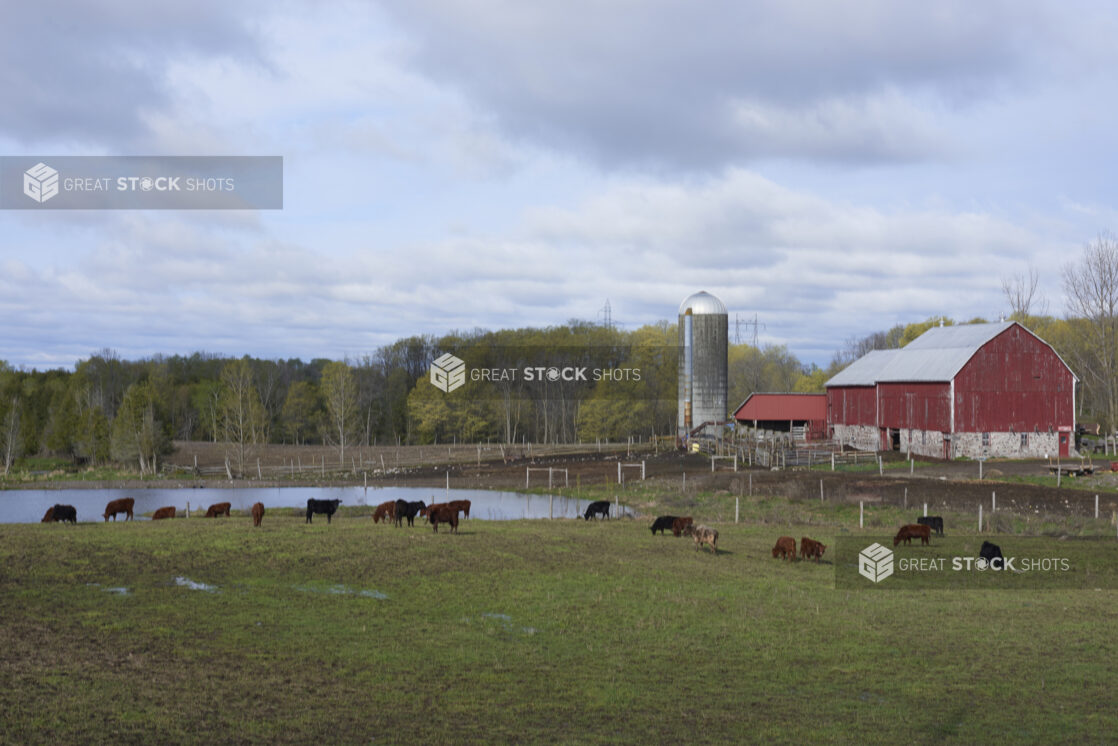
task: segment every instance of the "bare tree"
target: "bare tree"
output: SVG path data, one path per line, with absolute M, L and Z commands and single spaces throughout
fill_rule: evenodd
M 344 466 L 344 452 L 347 445 L 352 443 L 354 432 L 358 424 L 358 399 L 357 380 L 353 370 L 346 362 L 330 362 L 324 367 L 320 387 L 321 393 L 325 401 L 329 420 L 328 439 L 338 446 L 340 463 Z
M 1003 291 L 1009 304 L 1011 313 L 1010 318 L 1023 322 L 1031 315 L 1044 316 L 1047 311 L 1047 302 L 1038 296 L 1037 292 L 1040 274 L 1035 267 L 1030 267 L 1027 277 L 1020 273 L 1003 277 L 1001 282 Z M 1036 302 L 1036 313 L 1032 314 Z
M 246 458 L 250 457 L 256 445 L 267 442 L 266 415 L 254 384 L 253 373 L 247 357 L 227 363 L 221 374 L 223 392 L 220 405 L 221 423 L 225 441 L 234 449 L 239 473 L 243 476 Z
M 1096 389 L 1096 399 L 1102 408 L 1107 432 L 1113 432 L 1118 422 L 1118 241 L 1108 235 L 1101 235 L 1085 247 L 1081 263 L 1064 265 L 1063 281 L 1070 327 L 1076 338 L 1072 354 L 1087 381 Z
M 11 467 L 16 459 L 20 456 L 21 418 L 21 407 L 19 397 L 13 397 L 10 406 L 4 414 L 0 423 L 0 450 L 3 454 L 4 476 L 8 475 Z

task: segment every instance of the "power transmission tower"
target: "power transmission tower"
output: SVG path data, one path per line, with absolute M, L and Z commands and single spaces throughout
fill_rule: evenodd
M 602 318 L 602 325 L 606 328 L 612 330 L 612 320 L 611 305 L 607 297 L 604 307 L 599 312 L 599 317 Z
M 755 349 L 758 345 L 758 331 L 766 328 L 764 324 L 760 323 L 758 319 L 758 315 L 755 313 L 752 321 L 744 321 L 741 314 L 736 314 L 734 325 L 735 330 L 734 337 L 735 344 L 741 344 L 742 340 L 742 327 L 752 327 L 751 340 L 751 344 Z

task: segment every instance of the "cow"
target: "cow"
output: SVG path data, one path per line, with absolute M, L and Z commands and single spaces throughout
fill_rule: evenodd
M 463 513 L 465 518 L 469 519 L 470 516 L 471 500 L 455 500 L 449 502 L 448 505 L 452 508 Z
M 374 523 L 380 523 L 382 520 L 386 522 L 390 519 L 395 520 L 395 513 L 396 501 L 387 501 L 377 506 L 374 512 L 373 517 Z
M 255 502 L 251 508 L 251 513 L 253 520 L 253 526 L 258 527 L 261 525 L 265 510 L 264 506 L 262 502 Z
M 458 533 L 458 510 L 447 504 L 441 504 L 427 509 L 427 518 L 433 528 L 434 532 L 438 533 L 438 523 L 447 523 L 451 526 L 450 533 Z
M 172 506 L 167 507 L 162 507 L 156 510 L 152 515 L 151 520 L 172 519 L 176 517 L 176 508 Z
M 999 546 L 988 541 L 984 541 L 981 547 L 979 554 L 980 558 L 986 560 L 988 566 L 993 569 L 1004 569 L 1005 565 L 1005 561 Z
M 717 556 L 718 552 L 716 545 L 718 537 L 718 530 L 701 525 L 689 524 L 684 531 L 684 534 L 692 536 L 695 543 L 696 551 L 705 545 L 709 545 Z
M 783 536 L 778 538 L 776 544 L 772 550 L 772 554 L 773 558 L 787 559 L 789 561 L 794 561 L 796 554 L 796 547 L 794 537 Z
M 813 540 L 808 537 L 801 537 L 801 558 L 806 560 L 813 558 L 818 562 L 821 558 L 827 546 L 820 542 Z
M 671 530 L 674 522 L 679 518 L 676 516 L 667 515 L 657 517 L 651 527 L 651 531 L 654 536 L 657 530 L 659 530 L 662 536 L 665 530 Z
M 405 501 L 401 499 L 396 501 L 395 514 L 396 527 L 401 527 L 405 518 L 408 526 L 414 526 L 414 518 L 427 508 L 426 504 L 422 501 Z
M 940 516 L 922 516 L 917 518 L 917 523 L 920 525 L 925 525 L 936 532 L 938 535 L 942 536 L 944 531 L 943 526 L 943 518 Z
M 312 523 L 312 515 L 316 513 L 326 515 L 329 525 L 332 515 L 336 512 L 342 499 L 324 500 L 309 498 L 307 502 L 305 523 Z
M 672 526 L 672 532 L 674 537 L 680 537 L 684 533 L 688 526 L 692 526 L 693 522 L 692 517 L 679 517 L 674 520 Z
M 231 517 L 231 503 L 227 502 L 212 504 L 207 510 L 205 517 L 219 517 L 223 515 L 227 517 Z
M 909 545 L 912 538 L 921 538 L 921 544 L 929 544 L 930 540 L 930 528 L 925 525 L 910 524 L 901 527 L 893 542 L 895 547 L 902 541 Z
M 134 498 L 127 497 L 113 500 L 108 503 L 103 516 L 106 523 L 111 515 L 115 523 L 117 513 L 125 513 L 127 517 L 123 520 L 133 520 L 134 502 Z
M 56 504 L 48 509 L 41 522 L 67 522 L 76 523 L 76 510 L 73 506 L 67 505 Z
M 600 515 L 605 517 L 608 521 L 609 517 L 610 502 L 602 500 L 604 501 L 594 501 L 589 504 L 584 514 L 584 519 L 588 521 L 593 517 Z

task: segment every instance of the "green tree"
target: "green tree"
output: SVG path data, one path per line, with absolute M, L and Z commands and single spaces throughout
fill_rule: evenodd
M 113 458 L 121 462 L 138 461 L 141 474 L 157 472 L 158 467 L 158 456 L 168 454 L 172 449 L 171 440 L 157 414 L 157 398 L 155 386 L 147 381 L 128 386 L 111 427 L 111 453 Z
M 318 432 L 321 422 L 322 405 L 318 395 L 317 387 L 309 381 L 297 381 L 289 387 L 281 413 L 284 433 L 291 438 L 292 443 L 298 445 L 306 443 L 308 436 Z

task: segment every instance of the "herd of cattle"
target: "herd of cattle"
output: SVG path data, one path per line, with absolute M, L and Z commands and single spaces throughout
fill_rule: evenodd
M 400 499 L 379 504 L 373 512 L 373 523 L 393 521 L 397 527 L 414 526 L 415 517 L 426 517 L 436 534 L 440 523 L 449 526 L 450 533 L 457 533 L 460 513 L 469 519 L 471 502 L 465 499 L 427 505 L 422 501 L 407 501 Z M 691 516 L 663 515 L 656 518 L 650 528 L 653 535 L 670 530 L 675 537 L 692 536 L 697 550 L 707 545 L 717 555 L 718 530 L 694 524 Z M 929 544 L 932 530 L 943 536 L 943 518 L 939 516 L 925 516 L 917 518 L 917 523 L 902 526 L 894 538 L 894 548 L 901 543 L 910 544 L 912 539 L 919 538 L 922 545 Z M 309 498 L 306 507 L 306 522 L 311 523 L 314 514 L 326 515 L 328 525 L 341 503 L 340 499 L 324 500 Z M 124 520 L 133 520 L 135 498 L 112 499 L 107 505 L 103 517 L 106 522 L 111 518 L 115 523 L 117 514 L 125 514 Z M 56 504 L 47 510 L 41 522 L 77 522 L 76 508 L 70 505 Z M 800 539 L 800 560 L 813 559 L 819 563 L 827 546 L 806 536 Z M 772 557 L 792 561 L 796 558 L 796 543 L 793 537 L 781 536 L 772 549 Z M 610 502 L 596 501 L 589 504 L 583 515 L 584 520 L 595 518 L 609 519 Z M 984 541 L 979 556 L 991 562 L 1002 559 L 1001 550 L 997 545 Z M 209 506 L 205 514 L 207 518 L 231 515 L 231 502 L 221 502 Z M 261 525 L 265 510 L 262 502 L 256 502 L 250 510 L 255 528 Z M 176 507 L 168 506 L 156 510 L 150 519 L 158 520 L 176 517 Z

